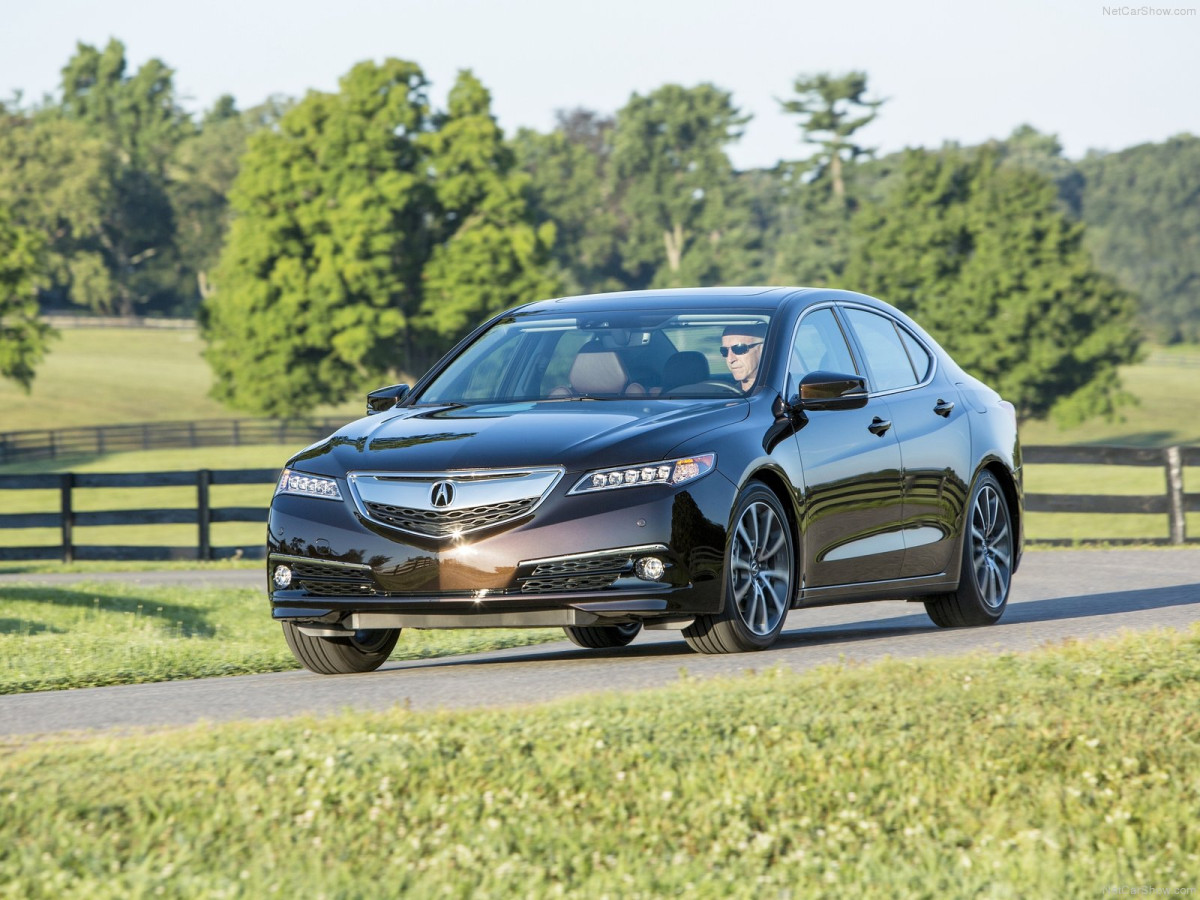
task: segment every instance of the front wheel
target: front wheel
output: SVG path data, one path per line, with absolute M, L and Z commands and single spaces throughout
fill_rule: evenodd
M 328 675 L 362 673 L 376 670 L 387 660 L 396 645 L 401 629 L 383 629 L 359 631 L 344 637 L 317 637 L 305 635 L 295 624 L 286 621 L 281 623 L 286 641 L 298 662 L 305 668 L 315 673 Z
M 792 599 L 795 552 L 791 530 L 782 505 L 774 493 L 760 482 L 751 482 L 739 495 L 726 545 L 723 608 L 720 614 L 698 616 L 683 633 L 686 642 L 695 651 L 708 654 L 740 652 L 766 649 L 774 643 L 782 629 Z
M 962 561 L 958 588 L 954 593 L 932 597 L 925 601 L 925 608 L 932 621 L 940 627 L 980 626 L 993 624 L 1001 618 L 1008 600 L 1014 561 L 1013 534 L 1009 511 L 1000 485 L 994 475 L 985 471 L 980 475 L 973 489 L 964 529 Z
M 640 622 L 608 626 L 564 626 L 563 630 L 571 641 L 581 647 L 589 649 L 612 648 L 626 646 L 636 637 L 642 627 Z

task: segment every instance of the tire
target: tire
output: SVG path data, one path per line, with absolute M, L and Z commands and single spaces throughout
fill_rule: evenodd
M 925 608 L 932 621 L 940 627 L 959 627 L 992 625 L 1000 619 L 1007 605 L 1013 568 L 1013 532 L 1009 510 L 1000 484 L 994 475 L 985 471 L 978 478 L 972 490 L 964 524 L 962 559 L 958 589 L 953 593 L 931 597 L 925 600 Z
M 750 482 L 738 497 L 726 546 L 722 612 L 715 615 L 700 615 L 682 634 L 692 650 L 707 654 L 742 652 L 767 649 L 774 643 L 782 629 L 792 598 L 795 573 L 795 552 L 792 532 L 782 505 L 773 492 L 760 482 Z
M 642 626 L 640 622 L 608 626 L 564 626 L 563 629 L 569 639 L 578 646 L 589 649 L 612 648 L 626 646 L 634 639 L 641 630 Z
M 396 645 L 401 629 L 386 629 L 355 632 L 352 637 L 314 637 L 303 634 L 295 624 L 283 621 L 282 626 L 285 639 L 297 661 L 305 668 L 315 673 L 328 675 L 362 673 L 375 671 L 387 660 Z

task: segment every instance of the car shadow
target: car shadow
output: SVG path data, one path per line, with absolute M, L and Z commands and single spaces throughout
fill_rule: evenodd
M 169 625 L 180 625 L 188 636 L 213 637 L 217 631 L 203 610 L 184 605 L 164 603 L 150 591 L 133 595 L 114 595 L 91 590 L 82 591 L 66 588 L 22 584 L 16 586 L 0 585 L 0 599 L 9 602 L 27 602 L 42 606 L 71 607 L 91 610 L 98 615 L 129 614 L 160 620 Z
M 1200 602 L 1200 583 L 1156 588 L 1119 591 L 1105 594 L 1049 598 L 1012 603 L 994 630 L 1001 634 L 1004 628 L 1041 622 L 1062 621 L 1196 604 Z M 761 655 L 768 658 L 772 652 L 807 646 L 833 646 L 838 644 L 882 640 L 954 629 L 939 629 L 924 612 L 844 623 L 806 627 L 801 623 L 804 609 L 791 611 L 790 624 L 773 646 Z M 677 656 L 690 657 L 694 654 L 679 635 L 677 640 L 662 638 L 648 642 L 639 639 L 627 647 L 595 650 L 574 647 L 550 649 L 532 653 L 508 653 L 481 658 L 429 660 L 398 660 L 388 665 L 390 670 L 419 669 L 461 666 L 489 666 L 516 663 L 617 659 L 628 660 Z
M 24 619 L 0 618 L 0 634 L 17 634 L 24 635 L 57 634 L 65 633 L 64 629 L 39 621 Z

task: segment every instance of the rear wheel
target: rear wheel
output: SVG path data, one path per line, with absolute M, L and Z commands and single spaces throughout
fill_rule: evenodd
M 316 637 L 303 634 L 295 624 L 284 621 L 282 625 L 286 642 L 299 663 L 307 669 L 318 674 L 348 674 L 374 671 L 386 661 L 396 645 L 401 629 L 381 629 L 357 631 L 346 637 Z
M 591 649 L 622 647 L 630 643 L 641 630 L 641 622 L 607 626 L 564 626 L 564 631 L 569 639 L 578 646 Z
M 740 652 L 766 649 L 774 643 L 782 629 L 793 593 L 794 547 L 790 526 L 780 501 L 765 485 L 752 481 L 739 496 L 726 549 L 723 609 L 720 614 L 699 616 L 682 634 L 692 650 L 708 654 Z
M 972 492 L 963 539 L 963 554 L 958 588 L 954 593 L 932 597 L 925 601 L 925 608 L 932 621 L 940 627 L 980 626 L 993 624 L 1000 619 L 1006 606 L 1010 588 L 1013 564 L 1013 534 L 1009 512 L 1001 487 L 994 475 L 985 471 L 979 477 Z

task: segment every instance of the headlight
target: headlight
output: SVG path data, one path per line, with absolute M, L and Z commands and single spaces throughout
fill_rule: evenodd
M 710 453 L 695 456 L 640 465 L 598 470 L 587 473 L 567 494 L 574 494 L 656 484 L 679 485 L 703 476 L 715 467 L 715 454 Z
M 284 468 L 275 491 L 275 496 L 282 494 L 290 494 L 334 500 L 341 500 L 342 496 L 336 480 L 328 478 L 308 475 Z

